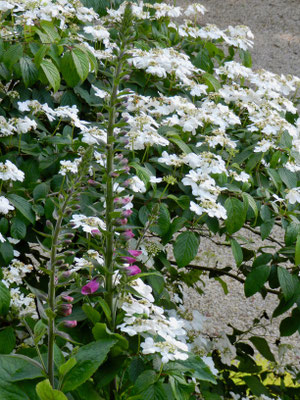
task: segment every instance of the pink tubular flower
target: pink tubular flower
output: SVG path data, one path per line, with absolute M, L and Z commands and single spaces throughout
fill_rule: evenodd
M 122 235 L 125 240 L 128 240 L 134 237 L 134 234 L 130 228 L 129 230 L 125 230 Z
M 95 279 L 89 282 L 89 283 L 82 287 L 81 292 L 84 295 L 88 295 L 93 293 L 97 291 L 100 285 Z
M 72 297 L 67 295 L 63 295 L 62 298 L 63 300 L 69 303 L 70 303 L 75 299 Z
M 142 254 L 142 251 L 138 250 L 128 250 L 128 252 L 131 256 L 136 257 L 137 257 Z
M 128 267 L 126 267 L 126 272 L 128 276 L 133 276 L 137 274 L 141 273 L 141 269 L 136 265 L 131 265 Z
M 64 326 L 68 328 L 75 328 L 77 325 L 77 321 L 75 320 L 65 320 L 63 323 Z
M 129 210 L 124 210 L 122 213 L 122 214 L 124 217 L 128 217 L 134 212 L 132 210 L 128 209 Z

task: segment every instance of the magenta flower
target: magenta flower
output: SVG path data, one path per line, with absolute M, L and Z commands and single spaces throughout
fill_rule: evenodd
M 129 230 L 125 230 L 122 235 L 125 240 L 128 240 L 134 237 L 134 234 L 130 228 Z
M 142 251 L 136 250 L 128 250 L 128 252 L 131 256 L 136 257 L 137 257 L 142 254 Z
M 126 272 L 128 276 L 133 276 L 137 274 L 141 273 L 141 269 L 136 265 L 131 265 L 128 267 L 126 267 Z
M 100 285 L 95 279 L 89 282 L 89 283 L 82 287 L 81 292 L 84 295 L 88 295 L 93 293 L 97 291 Z
M 73 328 L 77 326 L 77 321 L 75 320 L 65 320 L 63 323 L 64 326 L 68 328 Z

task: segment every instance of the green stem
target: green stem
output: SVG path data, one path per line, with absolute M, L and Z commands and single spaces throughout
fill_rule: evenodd
M 112 91 L 109 107 L 109 115 L 107 131 L 107 159 L 106 174 L 107 178 L 106 185 L 106 229 L 107 233 L 106 240 L 106 245 L 105 264 L 107 272 L 106 276 L 106 280 L 107 302 L 110 308 L 112 315 L 111 330 L 114 331 L 115 327 L 115 311 L 113 305 L 113 277 L 114 267 L 113 262 L 114 240 L 114 234 L 112 213 L 114 210 L 114 206 L 113 202 L 114 198 L 113 191 L 113 179 L 111 175 L 114 170 L 114 128 L 116 117 L 116 103 L 119 84 L 119 77 L 122 67 L 122 59 L 120 54 L 117 66 L 114 73 Z

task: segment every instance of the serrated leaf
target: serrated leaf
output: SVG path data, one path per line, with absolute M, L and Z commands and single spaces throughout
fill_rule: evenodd
M 240 266 L 243 261 L 243 252 L 240 245 L 239 244 L 235 239 L 231 239 L 230 244 L 231 242 L 231 247 L 233 254 L 235 260 L 238 267 Z
M 207 85 L 208 85 L 210 91 L 214 91 L 216 92 L 221 88 L 221 84 L 220 83 L 214 76 L 209 73 L 206 73 L 202 75 L 202 77 Z
M 275 221 L 275 220 L 273 217 L 272 219 L 266 222 L 263 222 L 260 226 L 260 231 L 262 240 L 265 240 L 270 234 L 274 225 Z
M 300 235 L 298 235 L 295 248 L 295 265 L 298 266 L 300 265 Z
M 183 141 L 180 138 L 174 137 L 173 136 L 168 138 L 170 142 L 171 142 L 177 145 L 183 152 L 183 153 L 188 154 L 192 152 L 192 151 L 188 145 Z
M 10 292 L 8 288 L 1 282 L 0 283 L 0 315 L 6 315 L 9 309 L 11 296 L 10 298 Z
M 91 306 L 87 304 L 84 304 L 82 307 L 82 309 L 87 316 L 92 322 L 94 324 L 95 324 L 100 321 L 101 317 L 100 313 Z
M 296 285 L 293 277 L 285 268 L 278 266 L 277 270 L 278 278 L 284 297 L 287 300 L 291 298 L 294 294 Z
M 173 246 L 173 250 L 175 259 L 177 263 L 178 267 L 184 267 L 190 263 L 196 256 L 198 251 L 199 245 L 199 240 L 196 235 L 192 232 L 186 231 L 188 232 L 183 232 L 179 234 Z
M 35 201 L 37 201 L 41 199 L 45 199 L 50 189 L 49 185 L 43 182 L 43 183 L 38 184 L 34 189 L 33 192 L 33 197 Z
M 34 56 L 34 61 L 36 66 L 39 68 L 42 61 L 47 54 L 49 50 L 49 45 L 42 45 L 39 49 Z
M 68 400 L 64 393 L 58 390 L 52 388 L 52 387 L 49 380 L 47 379 L 43 381 L 38 383 L 36 387 L 36 391 L 40 399 L 41 400 Z
M 255 201 L 253 197 L 249 194 L 244 192 L 245 193 L 242 193 L 243 200 L 248 202 L 249 206 L 250 206 L 254 213 L 256 219 L 258 216 L 258 209 Z
M 269 392 L 267 389 L 259 379 L 257 376 L 253 375 L 251 376 L 244 376 L 243 379 L 246 383 L 250 389 L 253 395 L 258 396 L 262 395 L 263 394 L 267 396 L 271 394 Z
M 281 321 L 279 329 L 280 329 L 280 335 L 283 336 L 290 336 L 294 334 L 300 327 L 300 322 L 299 318 L 293 317 L 287 317 Z
M 3 354 L 7 354 L 11 353 L 14 349 L 16 343 L 16 339 L 14 331 L 14 329 L 10 326 L 0 331 L 0 353 Z
M 245 282 L 244 287 L 245 297 L 249 297 L 261 290 L 267 280 L 269 276 L 270 271 L 270 267 L 266 265 L 261 265 L 257 267 L 251 270 L 251 271 L 247 276 Z
M 9 200 L 20 213 L 32 224 L 36 223 L 35 222 L 35 215 L 32 210 L 30 203 L 25 199 L 22 197 L 15 194 L 7 194 L 7 197 Z
M 104 340 L 100 340 L 93 342 L 81 347 L 78 351 L 76 355 L 77 364 L 65 375 L 65 377 L 62 389 L 66 392 L 71 391 L 75 389 L 90 378 L 93 374 L 103 362 L 111 348 L 115 343 L 116 345 L 116 340 L 110 339 L 106 339 Z
M 80 82 L 80 78 L 77 72 L 72 55 L 70 51 L 67 51 L 63 56 L 61 60 L 61 69 L 62 75 L 68 86 L 73 87 L 74 87 Z
M 76 71 L 81 80 L 82 81 L 83 81 L 87 78 L 89 71 L 89 60 L 87 55 L 81 50 L 77 48 L 75 48 L 71 52 Z
M 27 231 L 26 225 L 21 219 L 17 218 L 13 218 L 12 221 L 10 231 L 12 237 L 16 239 L 24 239 L 26 235 L 26 231 Z
M 227 213 L 227 218 L 225 222 L 226 227 L 229 234 L 232 234 L 238 231 L 244 224 L 246 215 L 244 206 L 242 202 L 236 198 L 227 198 L 224 205 L 225 208 Z
M 2 262 L 6 265 L 8 265 L 14 257 L 14 254 L 12 245 L 7 241 L 0 243 L 0 253 L 2 258 Z
M 135 388 L 138 394 L 139 393 L 144 392 L 148 387 L 149 386 L 154 384 L 157 379 L 157 375 L 155 371 L 153 370 L 146 370 L 139 375 L 135 383 Z
M 40 67 L 43 71 L 51 87 L 53 88 L 54 92 L 58 91 L 60 87 L 60 75 L 58 70 L 51 60 L 45 59 L 43 59 L 40 64 Z
M 4 54 L 3 59 L 4 64 L 9 68 L 7 69 L 12 69 L 13 66 L 19 61 L 23 54 L 23 47 L 20 43 L 16 43 L 18 44 L 13 45 L 8 48 Z
M 29 57 L 25 56 L 26 57 L 21 57 L 20 61 L 20 65 L 22 77 L 26 87 L 32 86 L 37 80 L 38 78 L 38 70 L 36 66 Z
M 285 168 L 279 168 L 278 171 L 280 177 L 287 187 L 290 189 L 297 187 L 297 175 L 291 171 Z
M 264 357 L 268 360 L 274 362 L 275 362 L 275 358 L 270 349 L 268 343 L 263 337 L 253 336 L 254 337 L 250 337 L 249 339 L 260 353 Z

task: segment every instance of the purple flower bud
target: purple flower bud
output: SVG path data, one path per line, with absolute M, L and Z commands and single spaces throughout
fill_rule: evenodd
M 99 289 L 100 284 L 94 279 L 95 280 L 90 281 L 89 283 L 82 287 L 81 292 L 83 295 L 87 295 L 91 294 L 95 292 Z
M 62 274 L 63 277 L 65 278 L 69 278 L 72 273 L 71 271 L 64 271 Z
M 142 251 L 138 250 L 128 250 L 128 252 L 131 256 L 136 257 L 137 257 L 142 254 Z
M 64 316 L 68 316 L 71 315 L 73 306 L 71 305 L 73 304 L 63 304 L 59 306 L 59 313 Z
M 65 320 L 63 323 L 64 326 L 68 328 L 75 328 L 77 325 L 77 321 L 75 320 Z
M 69 303 L 70 303 L 75 300 L 74 299 L 74 298 L 70 296 L 66 295 L 63 295 L 62 298 L 63 300 Z
M 124 219 L 117 219 L 116 222 L 118 225 L 126 225 L 128 221 L 127 218 L 122 218 Z
M 130 228 L 129 230 L 127 230 L 122 233 L 122 237 L 126 240 L 129 240 L 134 237 L 134 234 Z
M 122 216 L 127 217 L 129 217 L 133 212 L 133 211 L 129 209 L 130 210 L 125 210 L 122 212 Z
M 120 176 L 119 175 L 117 172 L 111 172 L 110 175 L 112 178 L 116 178 Z
M 123 159 L 123 154 L 119 153 L 115 155 L 115 157 L 118 161 L 119 160 Z
M 128 166 L 126 166 L 123 168 L 125 173 L 129 173 L 130 171 L 130 167 Z
M 123 180 L 122 185 L 124 187 L 128 187 L 130 184 L 130 180 L 128 179 L 124 181 Z
M 120 164 L 124 166 L 128 164 L 128 159 L 127 158 L 123 158 L 120 162 Z
M 126 272 L 128 276 L 133 276 L 137 274 L 141 273 L 141 269 L 136 265 L 132 265 L 128 267 L 126 267 Z

